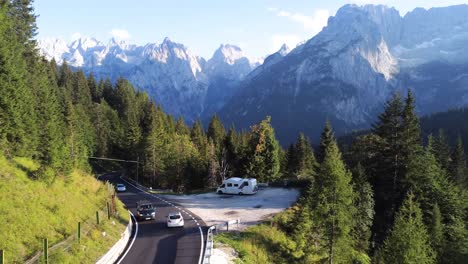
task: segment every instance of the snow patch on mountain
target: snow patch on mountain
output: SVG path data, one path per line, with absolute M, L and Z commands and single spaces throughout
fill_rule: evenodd
M 79 38 L 68 44 L 59 39 L 51 39 L 39 40 L 39 49 L 48 60 L 55 59 L 59 65 L 64 59 L 69 65 L 82 68 L 86 73 L 93 72 L 97 78 L 110 78 L 115 81 L 120 76 L 127 78 L 137 88 L 145 91 L 167 111 L 176 116 L 182 116 L 189 122 L 201 117 L 203 113 L 210 115 L 224 105 L 237 90 L 238 85 L 253 68 L 252 64 L 239 47 L 227 44 L 221 46 L 208 61 L 191 53 L 188 48 L 167 38 L 160 44 L 150 43 L 143 46 L 138 46 L 113 38 L 105 44 L 93 38 Z M 208 97 L 208 92 L 212 93 Z

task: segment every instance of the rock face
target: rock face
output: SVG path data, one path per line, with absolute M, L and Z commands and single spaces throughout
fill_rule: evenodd
M 314 140 L 318 138 L 326 118 L 332 122 L 338 135 L 355 129 L 368 127 L 375 119 L 388 97 L 396 91 L 404 92 L 409 88 L 415 92 L 418 112 L 424 114 L 468 104 L 468 53 L 462 50 L 468 46 L 468 5 L 463 5 L 444 8 L 416 9 L 403 17 L 395 9 L 384 6 L 367 5 L 363 6 L 347 5 L 339 9 L 335 17 L 330 17 L 327 26 L 316 36 L 284 56 L 275 54 L 266 59 L 264 64 L 248 75 L 242 83 L 238 93 L 221 111 L 220 116 L 227 124 L 234 123 L 239 128 L 245 128 L 268 115 L 272 115 L 272 122 L 281 141 L 285 144 L 294 140 L 299 132 L 304 132 Z
M 240 81 L 253 69 L 249 61 L 243 54 L 241 49 L 232 45 L 221 45 L 210 60 L 206 60 L 191 53 L 184 45 L 174 42 L 167 38 L 160 44 L 148 44 L 144 46 L 131 45 L 125 42 L 112 39 L 106 44 L 92 38 L 81 38 L 68 44 L 58 39 L 39 40 L 40 51 L 49 59 L 54 58 L 59 64 L 65 59 L 70 66 L 82 68 L 86 73 L 93 72 L 97 78 L 109 78 L 114 81 L 121 76 L 126 78 L 137 88 L 145 91 L 168 112 L 176 116 L 182 116 L 189 122 L 212 114 L 223 106 L 237 90 Z
M 81 67 L 87 72 L 93 71 L 99 77 L 108 77 L 114 80 L 120 76 L 127 78 L 138 88 L 146 91 L 171 114 L 183 116 L 189 122 L 199 118 L 205 119 L 217 111 L 226 125 L 235 124 L 237 129 L 246 128 L 270 115 L 280 141 L 285 144 L 294 140 L 299 132 L 304 132 L 316 142 L 326 119 L 331 120 L 337 135 L 357 129 L 368 128 L 382 109 L 384 103 L 395 90 L 404 93 L 410 88 L 415 92 L 418 114 L 427 114 L 468 104 L 468 54 L 465 50 L 468 45 L 468 5 L 463 5 L 425 10 L 418 8 L 402 17 L 397 10 L 381 5 L 344 5 L 334 16 L 329 18 L 327 26 L 316 36 L 291 51 L 285 46 L 265 59 L 263 64 L 255 68 L 238 47 L 223 44 L 208 61 L 193 54 L 184 46 L 167 39 L 161 44 L 131 45 L 113 39 L 106 45 L 94 39 L 79 39 L 69 45 L 59 40 L 48 40 L 40 42 L 41 51 L 49 58 L 54 58 L 59 62 L 64 59 L 74 66 Z

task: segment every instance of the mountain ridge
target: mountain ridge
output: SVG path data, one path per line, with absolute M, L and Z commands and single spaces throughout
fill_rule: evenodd
M 39 47 L 42 54 L 49 60 L 54 59 L 60 64 L 64 59 L 70 66 L 82 68 L 87 75 L 92 71 L 97 78 L 109 78 L 114 82 L 121 76 L 126 78 L 138 88 L 145 91 L 168 112 L 176 116 L 183 116 L 187 122 L 191 122 L 197 119 L 202 119 L 204 115 L 210 115 L 220 109 L 224 104 L 236 91 L 239 82 L 253 69 L 258 65 L 255 61 L 251 63 L 240 48 L 234 45 L 223 44 L 214 52 L 213 57 L 208 60 L 194 54 L 184 45 L 173 41 L 167 37 L 160 44 L 150 43 L 140 46 L 113 38 L 109 40 L 107 44 L 93 38 L 84 37 L 68 43 L 59 39 L 51 39 L 39 40 Z
M 220 113 L 220 117 L 226 124 L 235 124 L 237 128 L 247 128 L 267 115 L 272 116 L 272 124 L 276 129 L 279 139 L 284 143 L 292 142 L 299 132 L 304 132 L 314 140 L 319 138 L 321 125 L 328 119 L 332 122 L 338 135 L 354 130 L 368 127 L 374 120 L 386 100 L 395 92 L 403 93 L 408 89 L 413 90 L 417 99 L 417 109 L 420 114 L 426 114 L 468 104 L 468 58 L 463 49 L 468 43 L 468 5 L 461 5 L 447 8 L 417 9 L 402 17 L 396 9 L 381 5 L 345 5 L 337 11 L 335 16 L 329 18 L 327 26 L 318 34 L 293 50 L 269 67 L 259 67 L 247 77 L 237 95 L 224 106 Z M 415 38 L 415 28 L 429 19 L 424 29 Z

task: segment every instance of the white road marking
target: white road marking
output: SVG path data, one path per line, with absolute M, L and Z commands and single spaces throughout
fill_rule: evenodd
M 192 219 L 192 220 L 196 222 L 200 232 L 201 238 L 201 244 L 200 255 L 198 264 L 202 263 L 203 254 L 204 242 L 202 229 L 201 229 L 200 225 L 197 220 L 195 220 L 193 216 L 189 215 Z M 120 177 L 120 179 L 121 179 L 130 185 L 148 195 L 152 196 L 152 197 L 160 199 L 160 200 L 168 203 L 173 207 L 180 209 L 179 207 L 174 205 L 171 203 L 166 201 L 159 197 L 152 194 L 150 194 L 143 190 Z M 138 230 L 138 224 L 135 218 L 131 212 L 129 211 L 132 216 L 135 220 L 136 226 L 136 232 L 132 242 L 130 246 L 125 253 L 121 259 L 117 264 L 119 264 L 123 259 L 130 249 L 133 244 L 134 240 L 135 241 Z
M 138 221 L 137 223 L 136 219 L 133 214 L 129 211 L 130 214 L 133 219 L 134 219 L 136 227 L 135 232 L 135 234 L 133 238 L 131 243 L 124 254 L 122 256 L 118 262 L 115 264 L 120 264 L 132 247 L 138 234 Z

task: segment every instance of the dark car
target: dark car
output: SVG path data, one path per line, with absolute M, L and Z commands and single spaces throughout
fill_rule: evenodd
M 152 203 L 151 203 L 148 201 L 141 201 L 137 202 L 137 214 L 136 216 L 138 220 L 154 220 L 155 218 L 156 212 L 155 208 Z

